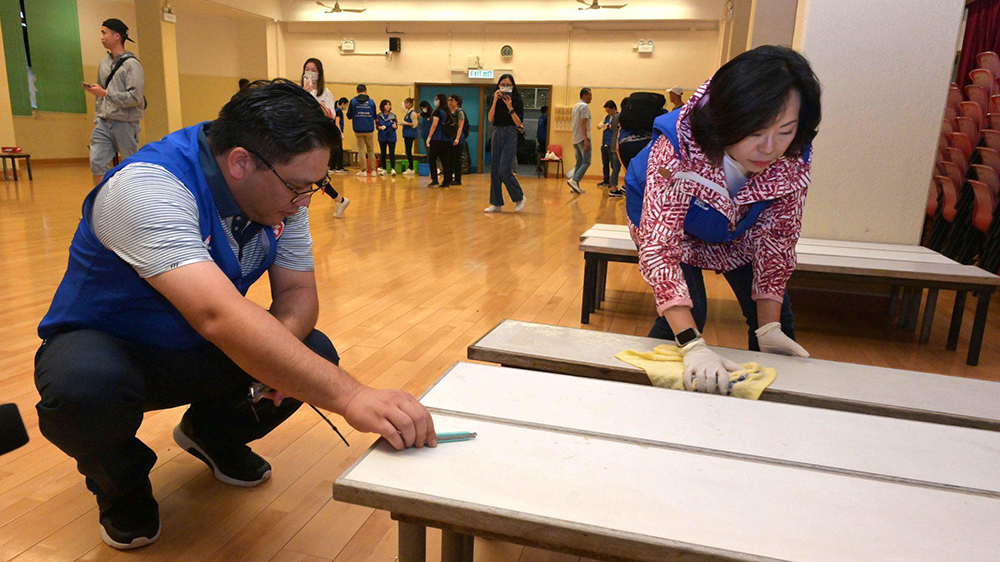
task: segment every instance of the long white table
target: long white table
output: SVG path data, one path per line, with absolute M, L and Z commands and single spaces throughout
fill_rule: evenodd
M 903 325 L 909 329 L 915 329 L 923 288 L 928 290 L 920 336 L 921 344 L 929 340 L 939 290 L 955 290 L 956 296 L 946 348 L 956 350 L 968 291 L 976 294 L 978 299 L 967 358 L 968 365 L 977 365 L 992 295 L 1000 283 L 1000 277 L 974 266 L 963 265 L 927 248 L 916 246 L 837 241 L 803 238 L 796 244 L 797 262 L 794 275 L 798 278 L 821 278 L 855 282 L 874 282 L 903 287 Z M 628 232 L 627 226 L 598 224 L 581 235 L 580 249 L 584 252 L 585 266 L 581 318 L 581 323 L 588 324 L 590 314 L 596 312 L 605 298 L 608 261 L 638 263 L 638 251 Z
M 438 431 L 477 431 L 477 440 L 397 453 L 381 440 L 334 483 L 335 499 L 388 510 L 400 521 L 400 562 L 424 562 L 426 526 L 442 527 L 442 561 L 472 561 L 471 536 L 481 536 L 586 556 L 636 560 L 878 560 L 995 560 L 1000 516 L 1000 493 L 990 477 L 1000 463 L 1000 435 L 992 432 L 682 392 L 481 365 L 457 364 L 420 400 L 433 412 Z

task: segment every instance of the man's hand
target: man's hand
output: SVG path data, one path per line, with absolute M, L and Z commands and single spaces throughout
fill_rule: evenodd
M 780 322 L 771 322 L 757 329 L 755 333 L 758 339 L 759 346 L 762 352 L 801 357 L 806 358 L 810 356 L 808 352 L 800 345 L 783 333 L 780 328 Z
M 358 431 L 377 433 L 384 438 L 397 450 L 409 447 L 436 446 L 437 438 L 431 415 L 412 395 L 400 390 L 382 390 L 369 387 L 361 387 L 347 405 L 344 415 L 347 422 Z
M 106 90 L 98 85 L 94 84 L 90 84 L 86 85 L 81 85 L 85 90 L 96 97 L 102 97 L 106 96 L 107 92 Z
M 717 354 L 708 348 L 703 338 L 698 338 L 681 348 L 684 367 L 683 383 L 686 389 L 709 393 L 715 393 L 717 388 L 719 393 L 725 395 L 729 393 L 730 372 L 743 370 L 742 366 Z
M 590 150 L 591 146 L 589 138 L 585 139 L 584 140 L 584 146 L 585 150 Z
M 459 142 L 458 138 L 457 140 L 456 138 L 453 142 L 454 147 L 455 146 L 458 146 Z

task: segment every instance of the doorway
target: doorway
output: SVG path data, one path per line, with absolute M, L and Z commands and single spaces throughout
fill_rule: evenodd
M 480 85 L 426 84 L 419 84 L 417 88 L 417 110 L 421 101 L 427 101 L 433 107 L 435 97 L 439 92 L 446 95 L 456 94 L 462 98 L 462 107 L 469 121 L 470 132 L 466 142 L 468 153 L 469 173 L 478 173 L 480 169 L 481 108 Z M 420 151 L 426 154 L 426 146 L 421 146 Z
M 537 129 L 538 121 L 541 115 L 541 108 L 549 105 L 551 90 L 550 86 L 517 86 L 521 94 L 524 104 L 524 140 L 519 142 L 517 152 L 517 175 L 531 175 L 536 173 L 536 167 L 538 150 Z M 490 148 L 493 128 L 491 123 L 484 120 L 483 158 L 484 164 L 484 171 L 488 170 L 492 159 Z M 486 112 L 492 103 L 492 95 L 496 88 L 495 85 L 484 86 L 484 100 L 483 106 Z

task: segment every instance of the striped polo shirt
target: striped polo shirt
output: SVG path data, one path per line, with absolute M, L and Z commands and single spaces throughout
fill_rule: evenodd
M 136 270 L 141 278 L 149 278 L 188 264 L 213 260 L 208 250 L 209 240 L 202 240 L 197 203 L 193 194 L 177 177 L 163 167 L 154 164 L 137 162 L 125 166 L 111 177 L 97 194 L 93 206 L 91 223 L 98 240 Z M 234 199 L 210 148 L 203 128 L 199 133 L 200 163 L 211 192 L 232 251 L 238 257 L 243 275 L 248 274 L 261 265 L 267 256 L 269 242 L 263 228 L 272 228 L 249 221 Z M 274 265 L 297 271 L 313 271 L 314 265 L 307 207 L 302 207 L 296 214 L 288 218 L 280 234 Z M 242 248 L 237 238 L 243 239 Z

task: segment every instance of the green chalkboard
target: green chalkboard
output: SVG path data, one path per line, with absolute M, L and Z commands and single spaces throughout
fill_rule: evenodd
M 13 115 L 29 116 L 32 114 L 28 81 L 27 66 L 20 16 L 20 9 L 19 0 L 0 0 L 0 31 L 2 35 L 8 87 L 10 94 Z
M 32 59 L 32 68 L 35 78 L 37 108 L 41 111 L 76 113 L 87 113 L 86 94 L 80 85 L 84 78 L 82 64 L 81 40 L 76 0 L 25 0 L 25 14 L 28 26 L 28 37 Z M 93 34 L 96 42 L 99 29 L 94 29 Z

